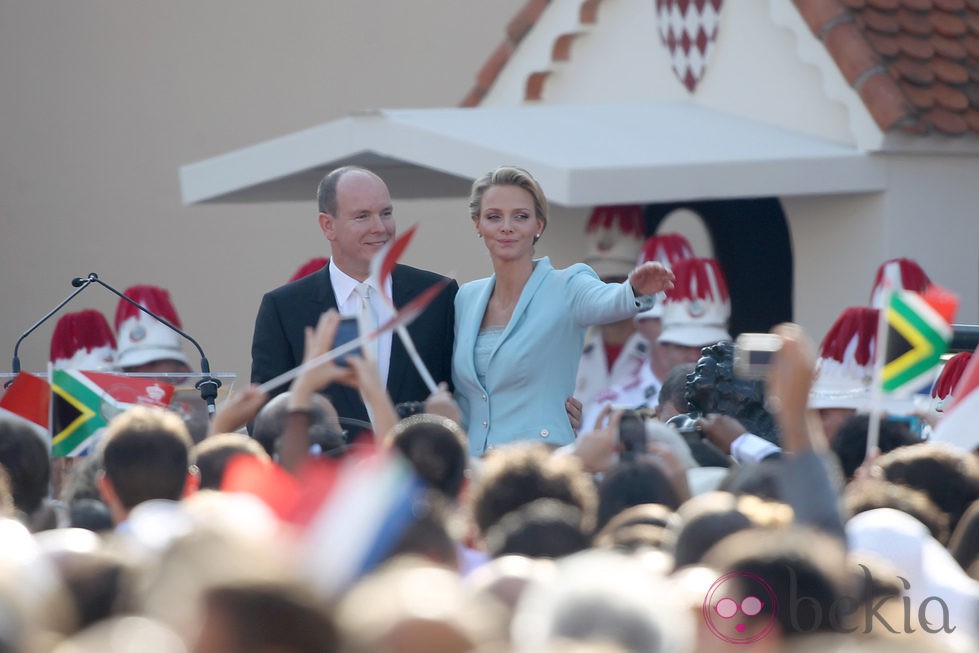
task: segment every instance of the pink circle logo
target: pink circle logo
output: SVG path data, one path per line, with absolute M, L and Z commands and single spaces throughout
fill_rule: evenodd
M 721 577 L 710 587 L 703 603 L 702 610 L 707 627 L 718 638 L 731 644 L 747 644 L 755 642 L 765 637 L 775 625 L 778 613 L 778 603 L 774 592 L 766 581 L 754 574 L 746 572 L 731 572 Z

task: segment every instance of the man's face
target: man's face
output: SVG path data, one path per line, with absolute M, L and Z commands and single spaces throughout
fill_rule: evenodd
M 384 182 L 374 175 L 361 171 L 351 171 L 343 175 L 337 184 L 337 201 L 336 216 L 324 212 L 319 215 L 320 226 L 327 238 L 331 242 L 332 260 L 343 272 L 360 281 L 365 280 L 369 274 L 371 258 L 389 241 L 395 237 L 396 231 L 390 195 Z
M 665 360 L 667 369 L 672 369 L 679 365 L 689 363 L 697 363 L 701 356 L 702 346 L 688 346 L 671 343 L 664 343 L 660 342 L 659 348 Z

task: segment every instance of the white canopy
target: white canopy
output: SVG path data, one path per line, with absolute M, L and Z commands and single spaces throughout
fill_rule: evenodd
M 376 171 L 385 179 L 394 198 L 465 197 L 472 179 L 504 163 L 525 166 L 541 183 L 550 201 L 569 207 L 619 203 L 653 203 L 683 200 L 874 192 L 885 189 L 884 165 L 871 155 L 854 148 L 684 102 L 659 102 L 581 106 L 557 105 L 369 111 L 180 167 L 182 195 L 184 203 L 312 200 L 318 182 L 326 172 L 341 165 L 358 164 Z

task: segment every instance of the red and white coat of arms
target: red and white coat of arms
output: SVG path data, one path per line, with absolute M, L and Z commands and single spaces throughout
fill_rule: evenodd
M 673 69 L 677 77 L 686 87 L 692 93 L 703 76 L 717 36 L 722 0 L 656 0 L 656 5 L 660 38 L 669 51 Z

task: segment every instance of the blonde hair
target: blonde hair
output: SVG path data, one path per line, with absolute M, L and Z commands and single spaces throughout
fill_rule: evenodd
M 544 193 L 536 179 L 525 169 L 515 166 L 501 166 L 475 180 L 472 186 L 469 202 L 470 215 L 473 220 L 478 220 L 480 214 L 483 197 L 486 191 L 492 186 L 516 186 L 526 191 L 532 196 L 536 217 L 542 223 L 541 234 L 546 229 L 548 204 Z

